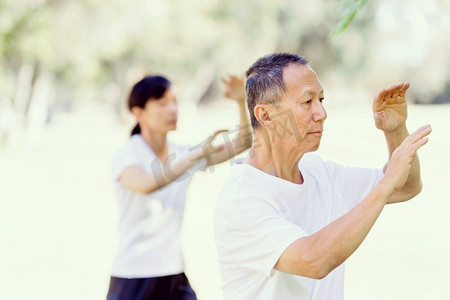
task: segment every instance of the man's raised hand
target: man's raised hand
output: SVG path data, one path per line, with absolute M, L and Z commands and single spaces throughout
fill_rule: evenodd
M 386 89 L 382 89 L 375 98 L 373 102 L 373 109 L 375 124 L 377 128 L 386 132 L 391 132 L 399 129 L 405 126 L 407 115 L 407 107 L 405 95 L 410 85 L 406 82 L 391 86 Z

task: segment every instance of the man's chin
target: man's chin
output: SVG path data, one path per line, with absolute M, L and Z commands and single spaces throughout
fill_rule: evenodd
M 317 145 L 313 146 L 311 150 L 307 152 L 314 152 L 318 150 L 320 145 L 320 141 Z

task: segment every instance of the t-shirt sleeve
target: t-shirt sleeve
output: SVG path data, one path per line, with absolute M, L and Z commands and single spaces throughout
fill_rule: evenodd
M 296 240 L 307 235 L 303 229 L 287 220 L 279 211 L 268 203 L 261 199 L 236 199 L 230 210 L 227 229 L 228 241 L 228 249 L 234 258 L 236 264 L 243 268 L 262 273 L 268 276 L 274 275 L 273 268 L 280 257 L 287 247 Z
M 114 154 L 112 162 L 112 176 L 114 181 L 118 181 L 122 173 L 127 167 L 135 165 L 140 165 L 139 159 L 137 157 L 133 152 L 131 147 L 127 146 L 120 149 Z
M 350 210 L 366 196 L 376 185 L 380 181 L 384 175 L 383 169 L 358 168 L 354 167 L 347 167 L 331 162 L 326 162 L 327 168 L 331 177 L 330 181 L 334 183 L 334 187 L 342 197 L 343 203 L 344 213 Z

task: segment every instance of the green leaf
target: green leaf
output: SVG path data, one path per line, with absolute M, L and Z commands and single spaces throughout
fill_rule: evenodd
M 349 25 L 356 15 L 368 2 L 368 0 L 345 0 L 340 2 L 344 2 L 344 5 L 348 5 L 344 12 L 338 25 L 334 31 L 333 36 L 335 37 L 342 33 Z

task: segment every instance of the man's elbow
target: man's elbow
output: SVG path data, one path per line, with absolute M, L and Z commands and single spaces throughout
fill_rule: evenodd
M 322 270 L 316 270 L 312 272 L 309 276 L 305 276 L 307 277 L 318 280 L 325 278 L 330 272 L 324 269 L 320 269 Z
M 314 238 L 310 237 L 303 237 L 294 242 L 282 255 L 276 265 L 275 268 L 279 271 L 319 280 L 324 278 L 343 262 L 346 259 L 328 247 L 320 246 L 321 243 L 317 241 L 314 242 Z
M 422 191 L 423 187 L 422 181 L 419 181 L 419 182 L 416 186 L 413 192 L 413 196 L 410 198 L 412 198 L 418 195 Z
M 400 191 L 396 193 L 398 194 L 394 194 L 394 197 L 387 203 L 399 203 L 408 201 L 415 197 L 422 191 L 423 187 L 422 183 L 420 180 L 419 182 L 413 185 L 406 186 Z
M 305 277 L 309 277 L 310 278 L 319 280 L 325 278 L 335 267 L 333 263 L 323 257 L 310 257 L 308 258 L 304 258 L 303 265 L 306 261 L 306 267 L 304 268 L 305 272 L 302 272 L 305 274 L 299 274 Z
M 411 199 L 417 196 L 422 191 L 423 187 L 423 185 L 421 180 L 419 180 L 419 182 L 413 185 L 410 185 L 407 189 L 406 194 L 407 192 L 407 196 L 406 196 L 404 201 L 410 200 Z
M 326 261 L 322 261 L 322 262 L 312 269 L 311 278 L 319 280 L 324 278 L 330 274 L 337 266 L 337 265 L 332 262 Z

